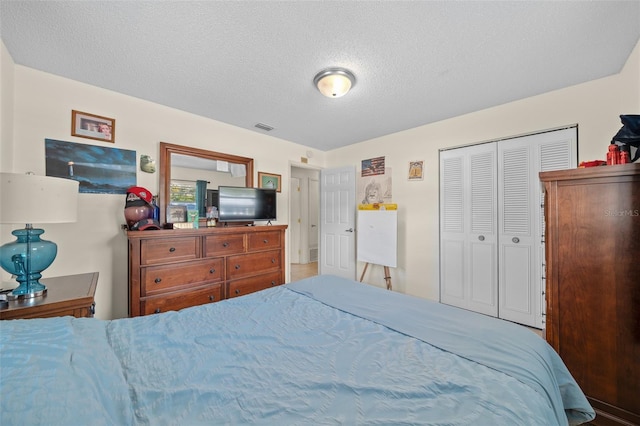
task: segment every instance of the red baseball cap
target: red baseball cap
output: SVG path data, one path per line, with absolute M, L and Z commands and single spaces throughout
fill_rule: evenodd
M 125 207 L 131 206 L 144 205 L 145 203 L 150 205 L 152 200 L 152 195 L 150 191 L 145 188 L 137 186 L 134 186 L 127 189 L 126 194 L 127 194 Z

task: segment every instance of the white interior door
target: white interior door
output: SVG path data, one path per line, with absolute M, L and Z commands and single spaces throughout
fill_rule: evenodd
M 309 252 L 310 250 L 309 260 L 313 262 L 318 260 L 319 216 L 319 211 L 320 207 L 319 203 L 320 197 L 320 184 L 318 179 L 309 179 L 309 228 L 308 232 L 309 238 Z
M 301 241 L 301 208 L 300 185 L 300 179 L 293 177 L 290 180 L 290 201 L 291 205 L 290 210 L 290 218 L 289 229 L 291 233 L 290 240 L 291 247 L 290 252 L 291 260 L 290 258 L 290 263 L 300 263 L 300 253 L 301 249 L 300 245 Z
M 544 231 L 542 202 L 543 196 L 538 175 L 540 171 L 558 170 L 577 167 L 577 128 L 570 128 L 440 152 L 440 248 L 441 302 L 534 327 L 541 328 L 543 324 L 544 290 Z
M 354 166 L 332 169 L 322 169 L 320 177 L 320 249 L 319 268 L 321 274 L 331 274 L 351 279 L 356 279 L 355 230 L 355 210 L 356 206 L 355 197 L 356 186 Z
M 541 205 L 543 198 L 542 187 L 539 181 L 539 172 L 572 168 L 576 167 L 577 159 L 577 128 L 571 128 L 521 137 L 498 143 L 499 173 L 498 189 L 500 202 L 499 207 L 499 317 L 505 319 L 533 327 L 542 328 L 544 301 L 543 293 L 545 288 L 544 279 L 543 209 Z
M 524 138 L 499 143 L 499 194 L 500 198 L 499 211 L 500 232 L 499 237 L 499 309 L 501 318 L 527 325 L 534 326 L 538 304 L 539 285 L 536 268 L 539 262 L 537 244 L 539 239 L 534 225 L 537 213 L 536 204 L 537 200 L 533 195 L 535 189 L 535 162 L 531 151 L 535 152 L 535 147 Z
M 458 149 L 440 152 L 440 168 L 441 272 L 441 302 L 493 316 L 498 315 L 497 271 L 496 174 L 496 143 L 489 143 Z

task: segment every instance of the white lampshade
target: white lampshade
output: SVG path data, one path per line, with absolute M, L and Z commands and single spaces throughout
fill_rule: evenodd
M 79 182 L 74 180 L 28 174 L 0 173 L 0 223 L 24 224 L 59 223 L 75 222 L 77 218 Z
M 332 98 L 337 98 L 345 95 L 355 83 L 355 76 L 348 70 L 341 68 L 331 68 L 322 71 L 315 76 L 314 83 L 318 89 L 324 96 Z

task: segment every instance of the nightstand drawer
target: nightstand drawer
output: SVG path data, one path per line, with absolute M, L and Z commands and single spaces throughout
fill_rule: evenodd
M 141 297 L 173 289 L 177 289 L 201 283 L 220 281 L 223 279 L 223 260 L 219 258 L 204 261 L 188 262 L 183 263 L 142 268 Z
M 233 234 L 229 235 L 225 235 L 205 236 L 205 257 L 218 256 L 241 253 L 245 252 L 245 239 L 244 234 Z
M 141 300 L 141 311 L 146 315 L 170 311 L 175 311 L 193 306 L 216 302 L 222 300 L 222 284 L 217 284 L 195 290 L 191 289 L 187 291 L 159 295 L 161 296 L 151 297 Z
M 159 240 L 145 240 L 141 241 L 141 265 L 157 264 L 171 262 L 189 260 L 198 258 L 200 254 L 199 239 L 195 237 L 185 237 L 183 238 L 171 238 Z
M 248 250 L 251 251 L 274 248 L 281 248 L 281 232 L 275 231 L 271 231 L 269 232 L 262 232 L 249 235 L 249 239 Z
M 282 284 L 281 279 L 281 271 L 271 273 L 230 282 L 228 286 L 227 298 L 231 298 L 241 296 Z
M 272 250 L 270 251 L 261 252 L 244 255 L 231 256 L 227 258 L 226 268 L 227 274 L 226 280 L 253 275 L 257 273 L 272 271 L 281 269 L 281 261 L 280 263 L 281 254 L 281 250 Z

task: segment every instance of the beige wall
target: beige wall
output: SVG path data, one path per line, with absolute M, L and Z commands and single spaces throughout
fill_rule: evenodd
M 331 167 L 354 165 L 359 168 L 361 160 L 385 155 L 387 166 L 392 167 L 393 189 L 393 202 L 399 204 L 398 268 L 391 270 L 394 289 L 417 296 L 439 300 L 439 149 L 529 133 L 578 123 L 579 128 L 579 161 L 604 159 L 608 143 L 621 126 L 619 114 L 640 114 L 640 42 L 634 50 L 620 74 L 428 125 L 401 132 L 332 151 L 327 154 L 327 164 Z M 425 160 L 426 174 L 423 181 L 407 181 L 408 163 L 413 160 Z M 370 266 L 364 279 L 382 288 L 384 284 L 382 267 L 372 271 Z M 358 278 L 364 265 L 359 264 Z
M 283 191 L 278 197 L 278 223 L 288 223 L 288 191 L 290 163 L 300 161 L 309 148 L 167 107 L 13 64 L 3 44 L 0 51 L 3 67 L 1 76 L 3 107 L 7 88 L 14 91 L 12 114 L 2 109 L 2 124 L 8 123 L 13 126 L 13 133 L 6 137 L 3 124 L 2 153 L 13 151 L 12 158 L 1 171 L 21 173 L 31 171 L 39 175 L 45 175 L 45 160 L 44 139 L 48 138 L 79 143 L 135 150 L 139 167 L 140 154 L 150 155 L 157 160 L 161 141 L 254 158 L 254 170 L 282 174 Z M 96 297 L 96 316 L 105 319 L 127 316 L 127 239 L 120 227 L 123 222 L 124 195 L 96 194 L 80 194 L 78 222 L 71 224 L 51 224 L 44 226 L 44 238 L 58 243 L 58 256 L 52 266 L 45 271 L 44 277 L 98 271 L 100 275 Z M 116 119 L 115 144 L 70 136 L 72 109 L 83 111 Z M 158 173 L 150 174 L 138 170 L 137 183 L 155 193 L 159 190 Z M 9 233 L 17 226 L 3 225 L 0 229 L 0 242 L 5 243 L 14 239 Z M 325 154 L 317 151 L 310 163 L 322 166 Z M 2 281 L 10 280 L 9 275 L 2 271 Z M 8 62 L 9 71 L 6 76 L 4 68 Z
M 362 159 L 385 155 L 389 167 L 393 169 L 393 201 L 399 204 L 399 267 L 392 270 L 394 290 L 438 300 L 438 149 L 516 135 L 575 123 L 579 125 L 579 160 L 603 159 L 608 142 L 620 126 L 618 114 L 640 112 L 640 49 L 637 45 L 621 74 L 372 140 L 326 153 L 316 151 L 308 165 L 335 167 L 360 164 Z M 28 171 L 45 174 L 44 138 L 135 150 L 138 156 L 148 154 L 158 160 L 159 141 L 191 146 L 255 158 L 255 170 L 281 174 L 283 187 L 278 199 L 279 223 L 288 223 L 289 170 L 307 153 L 308 148 L 208 119 L 14 64 L 4 46 L 0 43 L 0 90 L 2 97 L 0 116 L 1 155 L 0 170 L 20 173 Z M 98 271 L 100 276 L 96 298 L 98 318 L 117 318 L 127 315 L 127 241 L 122 231 L 124 195 L 80 194 L 78 223 L 46 225 L 44 238 L 59 243 L 59 256 L 44 276 L 53 276 Z M 115 145 L 70 136 L 71 109 L 116 118 Z M 423 181 L 407 182 L 408 162 L 412 160 L 426 160 L 426 175 Z M 138 171 L 138 184 L 157 194 L 158 174 L 149 174 Z M 383 287 L 382 271 L 370 267 L 366 281 Z M 12 226 L 2 225 L 0 229 L 0 242 L 10 242 Z M 10 278 L 3 271 L 2 280 Z
M 14 76 L 14 64 L 4 44 L 0 42 L 0 141 L 2 141 L 0 148 L 0 171 L 10 170 L 13 156 L 13 144 L 3 142 L 12 140 L 13 124 L 13 114 L 14 90 L 13 86 Z

